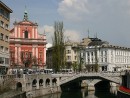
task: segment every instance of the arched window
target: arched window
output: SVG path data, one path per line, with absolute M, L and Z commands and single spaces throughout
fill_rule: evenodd
M 40 79 L 39 82 L 39 86 L 43 86 L 43 79 Z
M 36 87 L 37 80 L 35 78 L 32 83 L 32 87 Z
M 28 31 L 25 31 L 24 34 L 24 38 L 28 38 Z
M 22 91 L 22 83 L 18 82 L 16 85 L 16 90 L 21 91 Z

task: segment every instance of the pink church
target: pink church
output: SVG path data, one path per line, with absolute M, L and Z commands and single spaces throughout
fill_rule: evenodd
M 35 68 L 37 66 L 39 68 L 43 68 L 46 64 L 46 44 L 47 44 L 46 40 L 46 36 L 43 34 L 38 34 L 38 24 L 30 21 L 28 19 L 28 14 L 26 10 L 24 13 L 24 17 L 22 21 L 18 22 L 15 21 L 14 26 L 15 27 L 11 30 L 10 39 L 10 63 L 11 67 L 20 67 L 22 68 L 27 67 L 32 68 L 34 64 Z

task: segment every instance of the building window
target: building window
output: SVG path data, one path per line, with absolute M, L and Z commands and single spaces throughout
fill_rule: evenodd
M 5 64 L 9 64 L 9 58 L 5 58 Z
M 107 56 L 107 51 L 105 51 L 105 56 Z
M 93 59 L 92 57 L 92 61 L 93 63 Z
M 101 56 L 103 56 L 103 51 L 101 51 Z
M 28 58 L 28 53 L 26 51 L 25 56 L 25 58 Z
M 105 62 L 107 62 L 107 58 L 105 58 Z
M 8 41 L 8 38 L 10 37 L 6 36 L 5 37 L 5 41 L 9 42 Z
M 0 9 L 0 12 L 3 16 L 4 14 L 4 10 L 2 9 Z
M 42 52 L 39 52 L 39 58 L 42 58 Z
M 0 23 L 1 28 L 2 27 L 4 27 L 4 22 L 2 20 Z
M 9 13 L 7 12 L 5 12 L 4 16 L 8 19 L 9 19 Z
M 103 62 L 103 58 L 101 58 L 102 63 Z
M 0 57 L 0 64 L 3 64 L 4 62 L 4 58 L 2 57 Z
M 89 56 L 89 52 L 87 52 L 88 57 Z
M 67 60 L 71 60 L 71 56 L 67 56 Z
M 4 40 L 4 34 L 0 33 L 0 40 Z
M 42 64 L 42 60 L 39 60 L 39 64 Z
M 25 31 L 24 34 L 24 38 L 28 38 L 28 31 Z
M 8 30 L 8 24 L 6 24 L 5 27 L 6 30 Z
M 14 53 L 15 54 L 14 52 L 10 52 L 10 57 L 13 58 L 15 57 Z M 23 53 L 21 53 L 21 58 L 23 55 Z
M 2 46 L 0 46 L 0 51 L 3 51 L 4 47 Z
M 75 56 L 75 60 L 77 60 L 77 56 Z
M 67 54 L 70 54 L 71 52 L 71 50 L 67 50 Z
M 88 62 L 90 62 L 90 59 L 88 57 Z
M 74 50 L 74 54 L 76 54 L 76 50 Z
M 10 51 L 9 50 L 6 46 L 5 51 L 6 52 Z
M 25 58 L 24 57 L 24 52 L 21 52 L 21 59 Z M 14 54 L 13 52 L 11 55 L 11 57 L 14 57 L 13 53 Z
M 28 54 L 29 59 L 30 58 L 32 58 L 32 53 L 30 51 Z
M 113 51 L 111 49 L 111 55 L 113 55 Z
M 93 52 L 91 52 L 92 57 L 93 56 Z
M 0 10 L 0 14 L 4 16 L 5 18 L 9 19 L 10 15 L 10 14 L 3 9 L 1 8 Z

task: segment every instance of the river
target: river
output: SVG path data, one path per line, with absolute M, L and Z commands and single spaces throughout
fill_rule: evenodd
M 87 89 L 83 89 L 76 91 L 64 92 L 55 94 L 45 95 L 47 96 L 37 97 L 38 98 L 117 98 L 117 94 L 116 96 L 117 92 L 117 88 L 116 87 L 112 87 L 111 89 L 110 87 L 110 91 L 95 91 L 97 92 L 93 91 L 89 91 L 88 93 Z

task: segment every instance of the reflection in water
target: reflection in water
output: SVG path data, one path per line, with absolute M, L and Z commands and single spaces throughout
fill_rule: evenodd
M 95 91 L 89 91 L 87 96 L 83 98 L 99 98 L 95 96 Z
M 117 95 L 117 91 L 118 87 L 114 86 L 110 88 L 110 93 Z
M 36 97 L 39 98 L 61 98 L 61 93 L 55 93 L 57 94 L 52 94 L 43 96 L 41 97 Z
M 37 97 L 38 98 L 116 98 L 117 90 L 117 88 L 116 87 L 112 87 L 110 90 L 110 92 L 106 91 L 108 92 L 103 91 L 105 92 L 89 91 L 88 93 L 87 89 L 82 89 L 78 91 L 64 92 L 55 94 L 45 95 L 47 96 Z

